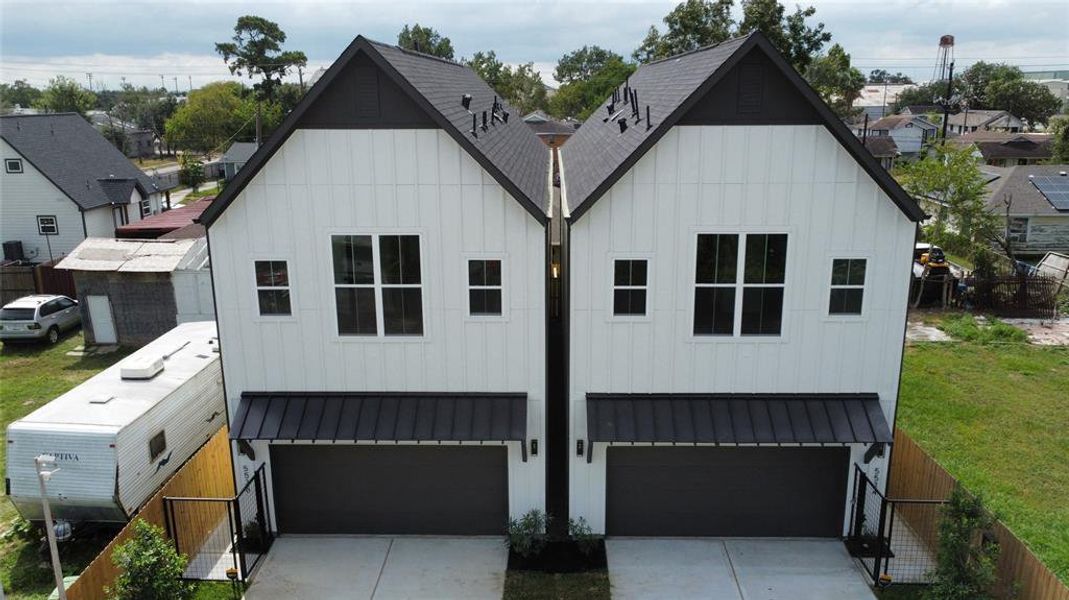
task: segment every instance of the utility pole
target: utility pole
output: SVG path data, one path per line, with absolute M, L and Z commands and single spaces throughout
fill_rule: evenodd
M 161 82 L 161 90 L 162 88 L 165 92 L 166 90 L 164 76 L 165 75 L 161 74 L 159 75 Z
M 93 92 L 93 82 L 92 84 L 93 74 L 90 72 L 85 72 L 88 82 L 88 87 L 89 91 Z
M 303 80 L 303 70 L 301 66 L 297 67 L 299 79 L 299 84 L 302 94 L 303 94 L 305 90 Z
M 174 85 L 174 89 L 176 96 L 178 93 L 178 89 L 177 76 L 175 76 L 173 77 Z
M 944 99 L 943 108 L 942 139 L 941 143 L 945 145 L 947 135 L 948 121 L 951 108 L 954 62 L 952 61 L 949 66 L 949 73 L 947 81 L 946 95 Z
M 43 512 L 45 528 L 50 551 L 53 571 L 57 587 L 59 600 L 66 600 L 65 588 L 51 511 L 47 495 L 46 482 L 50 480 L 52 475 L 60 470 L 55 465 L 55 456 L 43 454 L 35 458 L 35 470 L 38 476 Z

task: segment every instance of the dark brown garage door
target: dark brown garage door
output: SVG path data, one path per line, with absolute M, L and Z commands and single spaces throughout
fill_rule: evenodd
M 839 537 L 842 532 L 847 484 L 849 452 L 844 448 L 609 447 L 607 457 L 607 534 L 612 535 L 661 536 L 776 536 Z
M 506 447 L 430 446 L 357 446 L 271 445 L 271 465 L 276 517 L 280 533 L 339 534 L 501 534 L 508 518 L 507 453 Z

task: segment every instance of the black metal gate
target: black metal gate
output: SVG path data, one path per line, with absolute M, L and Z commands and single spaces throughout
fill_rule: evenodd
M 265 493 L 265 473 L 262 465 L 236 496 L 229 498 L 164 497 L 164 508 L 168 534 L 179 552 L 189 557 L 184 575 L 185 579 L 208 580 L 227 580 L 231 568 L 241 581 L 246 581 L 253 570 L 270 548 L 275 536 L 270 524 Z
M 939 510 L 944 501 L 936 500 L 902 499 L 887 498 L 856 464 L 850 533 L 846 542 L 851 554 L 861 562 L 874 583 L 881 585 L 898 584 L 927 584 L 935 567 L 938 538 Z

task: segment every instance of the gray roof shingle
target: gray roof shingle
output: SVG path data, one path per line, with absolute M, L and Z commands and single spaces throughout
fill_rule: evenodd
M 257 148 L 256 142 L 234 142 L 225 152 L 221 158 L 221 162 L 228 163 L 242 163 L 247 162 L 255 152 Z
M 1069 171 L 1069 164 L 1055 165 L 1020 165 L 1007 169 L 1004 175 L 988 182 L 988 194 L 987 209 L 1001 215 L 1005 214 L 1006 208 L 1003 200 L 1008 195 L 1012 200 L 1010 215 L 1051 216 L 1068 215 L 1063 211 L 1058 211 L 1035 186 L 1030 177 L 1053 176 L 1061 177 L 1061 173 Z M 1069 183 L 1069 175 L 1065 179 Z
M 58 113 L 37 115 L 11 115 L 0 117 L 0 136 L 69 197 L 83 210 L 119 203 L 128 203 L 135 184 L 145 193 L 152 193 L 162 189 L 152 178 L 137 168 L 82 117 L 74 113 Z

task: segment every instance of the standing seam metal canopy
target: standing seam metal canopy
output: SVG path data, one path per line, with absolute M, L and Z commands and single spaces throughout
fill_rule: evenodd
M 739 444 L 828 443 L 891 443 L 893 438 L 876 394 L 587 394 L 588 437 L 590 442 L 650 442 Z
M 231 429 L 230 439 L 251 440 L 357 441 L 523 441 L 526 435 L 527 397 L 524 393 L 347 393 L 315 392 L 258 392 L 243 394 Z

